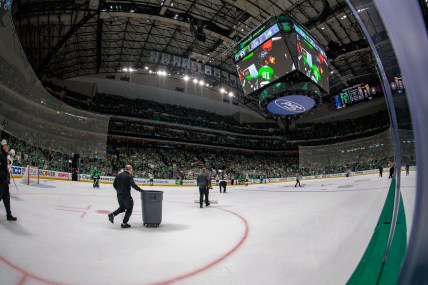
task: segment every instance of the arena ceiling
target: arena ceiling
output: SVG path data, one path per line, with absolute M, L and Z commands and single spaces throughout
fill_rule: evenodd
M 343 88 L 356 83 L 372 81 L 378 77 L 373 57 L 354 17 L 344 0 L 154 0 L 142 1 L 138 0 L 122 1 L 97 0 L 51 1 L 28 0 L 17 0 L 13 7 L 13 19 L 21 42 L 29 61 L 40 78 L 47 77 L 69 78 L 87 74 L 117 72 L 121 67 L 130 66 L 141 68 L 145 66 L 150 50 L 193 59 L 235 74 L 236 72 L 232 59 L 233 49 L 236 43 L 269 17 L 282 14 L 291 15 L 303 24 L 319 42 L 329 56 L 330 86 L 331 94 Z M 384 42 L 388 39 L 382 23 L 371 20 L 369 31 L 372 36 Z M 190 28 L 191 19 L 202 27 L 207 38 L 203 41 L 196 39 Z M 377 13 L 373 7 L 365 6 L 358 10 L 360 16 L 370 18 L 370 13 Z M 393 52 L 391 48 L 383 53 Z

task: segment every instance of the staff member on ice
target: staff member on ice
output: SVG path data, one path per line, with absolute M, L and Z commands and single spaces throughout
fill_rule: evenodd
M 9 190 L 10 178 L 10 173 L 8 167 L 7 152 L 9 151 L 9 147 L 6 140 L 4 138 L 1 142 L 0 161 L 0 200 L 2 200 L 5 207 L 8 222 L 9 221 L 15 221 L 18 219 L 12 215 L 10 208 L 10 194 Z
M 128 223 L 130 217 L 132 213 L 134 203 L 131 194 L 131 187 L 135 189 L 140 192 L 144 191 L 140 187 L 136 185 L 134 180 L 132 176 L 133 170 L 132 165 L 126 165 L 125 170 L 117 175 L 113 183 L 113 186 L 117 192 L 117 199 L 119 204 L 119 208 L 112 213 L 108 214 L 108 218 L 111 223 L 114 223 L 114 217 L 119 214 L 125 212 L 125 216 L 121 225 L 121 228 L 128 228 L 132 227 Z
M 210 205 L 209 198 L 209 189 L 211 186 L 211 178 L 207 172 L 207 168 L 205 166 L 202 170 L 202 173 L 199 174 L 196 181 L 199 188 L 200 198 L 199 202 L 200 204 L 200 208 L 203 208 L 204 196 L 205 198 L 206 207 Z

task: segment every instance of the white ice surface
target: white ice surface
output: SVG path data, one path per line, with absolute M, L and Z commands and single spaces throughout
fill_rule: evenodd
M 294 182 L 285 183 L 227 187 L 227 193 L 219 193 L 217 186 L 210 193 L 210 199 L 218 200 L 219 204 L 201 208 L 193 201 L 199 197 L 197 187 L 143 187 L 148 190 L 164 190 L 162 222 L 158 228 L 143 227 L 140 194 L 133 190 L 134 212 L 130 221 L 131 229 L 120 229 L 120 222 L 124 216 L 117 216 L 114 224 L 108 223 L 107 214 L 117 208 L 115 191 L 111 185 L 102 184 L 100 189 L 93 190 L 90 183 L 59 181 L 42 181 L 38 187 L 18 184 L 18 190 L 11 184 L 11 201 L 13 214 L 19 218 L 17 222 L 6 221 L 2 202 L 0 208 L 0 285 L 76 284 L 128 285 L 151 284 L 290 284 L 311 284 L 326 285 L 345 284 L 360 260 L 372 235 L 387 194 L 390 182 L 386 177 L 380 178 L 376 175 L 303 181 L 304 188 L 294 187 Z M 408 223 L 411 221 L 415 184 L 415 173 L 402 177 L 403 193 Z

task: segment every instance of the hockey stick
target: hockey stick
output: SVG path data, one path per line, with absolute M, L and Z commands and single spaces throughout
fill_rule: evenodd
M 14 183 L 17 190 L 18 192 L 19 190 L 15 181 L 12 175 L 11 177 Z

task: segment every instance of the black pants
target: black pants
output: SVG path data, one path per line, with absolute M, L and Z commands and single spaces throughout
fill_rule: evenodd
M 208 200 L 209 193 L 208 186 L 204 187 L 199 187 L 200 199 L 200 203 L 201 207 L 203 205 L 204 197 L 205 195 L 205 202 L 207 206 L 209 203 L 209 198 Z
M 298 184 L 300 188 L 301 186 L 299 178 L 298 180 L 297 178 L 295 186 L 296 188 Z
M 387 178 L 393 178 L 394 171 L 394 167 L 391 167 L 389 171 L 389 177 Z
M 7 216 L 11 216 L 10 203 L 10 197 L 9 186 L 6 182 L 2 183 L 4 182 L 0 183 L 0 200 L 3 200 L 3 204 L 4 204 Z
M 220 192 L 221 194 L 222 191 L 222 187 L 223 189 L 224 194 L 226 191 L 226 184 L 219 184 Z
M 119 202 L 119 208 L 113 212 L 114 217 L 115 216 L 121 213 L 125 212 L 125 217 L 124 215 L 123 223 L 126 224 L 129 220 L 129 219 L 132 214 L 133 206 L 134 204 L 133 199 L 131 195 L 125 195 L 117 194 L 118 204 Z

